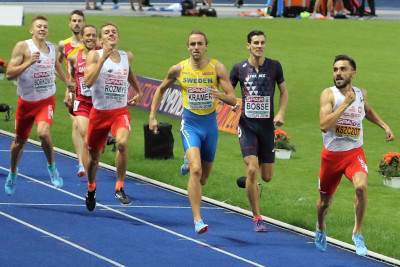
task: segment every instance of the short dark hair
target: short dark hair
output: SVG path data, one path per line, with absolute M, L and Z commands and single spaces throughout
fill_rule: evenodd
M 206 44 L 207 46 L 208 44 L 208 40 L 204 32 L 203 32 L 199 30 L 194 30 L 189 34 L 188 38 L 188 40 L 190 36 L 196 34 L 201 35 L 205 38 Z
M 247 39 L 248 43 L 251 43 L 251 40 L 253 36 L 262 35 L 265 37 L 266 37 L 264 32 L 259 30 L 255 30 L 251 31 L 247 36 Z
M 338 61 L 343 60 L 348 61 L 352 67 L 355 72 L 356 70 L 356 64 L 353 58 L 350 57 L 346 55 L 337 55 L 334 60 L 334 61 L 333 65 L 334 64 Z
M 100 26 L 99 37 L 100 39 L 102 36 L 102 29 L 107 26 L 112 26 L 116 28 L 118 35 L 119 37 L 119 31 L 117 26 L 115 26 L 117 25 L 111 22 L 107 22 L 109 23 L 104 23 L 104 24 Z
M 33 23 L 38 20 L 43 20 L 47 22 L 48 22 L 48 20 L 46 16 L 42 15 L 38 15 L 34 17 L 31 21 L 31 28 L 33 27 Z
M 80 35 L 83 36 L 85 28 L 87 28 L 91 27 L 95 29 L 97 33 L 97 29 L 94 25 L 90 24 L 85 24 L 87 25 L 83 26 L 80 32 Z
M 78 10 L 73 10 L 70 15 L 70 20 L 71 22 L 71 17 L 74 15 L 78 15 L 83 17 L 83 21 L 85 21 L 85 16 L 83 12 L 84 11 Z

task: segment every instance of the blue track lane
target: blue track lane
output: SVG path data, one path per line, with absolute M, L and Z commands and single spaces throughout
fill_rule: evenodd
M 20 162 L 16 193 L 12 196 L 7 196 L 4 192 L 4 184 L 9 168 L 9 149 L 12 139 L 0 134 L 0 180 L 1 184 L 0 203 L 0 266 L 7 266 L 192 266 L 210 267 L 215 266 L 386 266 L 387 265 L 365 257 L 360 257 L 353 253 L 330 245 L 325 253 L 317 251 L 311 238 L 307 237 L 270 225 L 267 233 L 252 233 L 252 219 L 216 206 L 202 203 L 202 214 L 204 219 L 210 226 L 209 232 L 199 236 L 194 233 L 190 204 L 186 196 L 132 178 L 126 180 L 124 188 L 132 200 L 132 206 L 121 206 L 114 196 L 115 173 L 109 170 L 99 168 L 97 180 L 97 198 L 98 204 L 94 212 L 87 211 L 84 199 L 87 188 L 86 180 L 76 176 L 76 160 L 60 154 L 55 155 L 56 165 L 64 180 L 64 187 L 59 190 L 52 186 L 47 172 L 45 156 L 39 147 L 28 144 Z

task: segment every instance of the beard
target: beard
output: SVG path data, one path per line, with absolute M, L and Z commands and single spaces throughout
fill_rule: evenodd
M 337 80 L 334 78 L 333 80 L 335 85 L 338 89 L 342 89 L 346 87 L 349 83 L 350 85 L 351 79 L 347 79 Z

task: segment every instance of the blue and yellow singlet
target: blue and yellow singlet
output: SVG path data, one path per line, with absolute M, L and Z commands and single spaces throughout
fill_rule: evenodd
M 217 75 L 215 66 L 219 62 L 214 59 L 210 59 L 208 64 L 201 70 L 193 70 L 189 63 L 189 59 L 188 59 L 181 62 L 181 68 L 180 75 L 178 80 L 181 86 L 181 91 L 183 103 L 184 108 L 185 108 L 196 114 L 201 115 L 206 115 L 212 113 L 215 109 L 217 104 L 217 100 L 212 98 L 210 91 L 212 83 L 219 89 L 219 83 L 217 79 Z

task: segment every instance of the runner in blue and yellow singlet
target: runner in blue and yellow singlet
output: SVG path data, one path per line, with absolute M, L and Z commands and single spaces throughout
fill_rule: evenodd
M 181 168 L 181 174 L 184 175 L 190 172 L 188 187 L 188 194 L 192 209 L 195 227 L 195 233 L 200 234 L 205 233 L 210 227 L 202 221 L 200 209 L 202 193 L 201 192 L 201 186 L 206 184 L 212 168 L 217 144 L 218 134 L 218 129 L 215 110 L 217 101 L 220 100 L 232 106 L 236 107 L 237 101 L 231 84 L 229 80 L 228 72 L 224 65 L 215 59 L 211 59 L 206 56 L 206 52 L 208 47 L 208 41 L 204 33 L 199 31 L 192 31 L 188 38 L 187 46 L 191 55 L 189 59 L 180 62 L 169 69 L 167 76 L 158 88 L 154 96 L 149 117 L 149 128 L 158 134 L 158 123 L 155 116 L 165 91 L 177 81 L 180 83 L 184 110 L 182 121 L 181 135 L 185 153 L 184 163 Z M 217 90 L 221 85 L 223 92 Z

